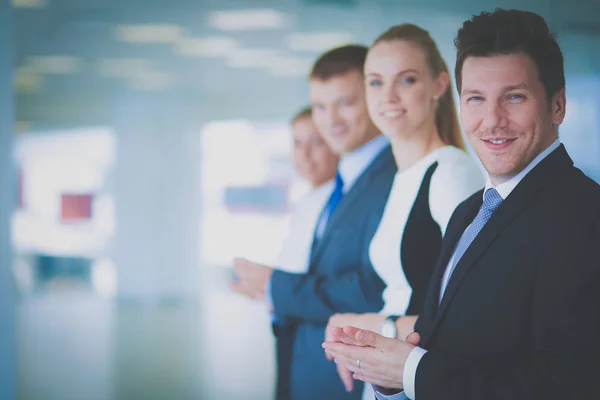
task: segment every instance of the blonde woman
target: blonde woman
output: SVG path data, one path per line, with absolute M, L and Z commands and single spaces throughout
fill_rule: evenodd
M 442 238 L 450 218 L 456 207 L 484 185 L 483 174 L 471 157 L 466 153 L 460 129 L 447 66 L 428 32 L 415 25 L 403 24 L 391 28 L 378 37 L 368 52 L 364 72 L 369 115 L 376 126 L 389 138 L 398 169 L 382 219 L 370 246 L 370 257 L 374 268 L 387 286 L 383 293 L 384 307 L 379 313 L 359 314 L 337 314 L 330 318 L 326 335 L 328 341 L 331 326 L 345 327 L 349 325 L 378 332 L 385 336 L 403 339 L 411 332 L 424 301 L 431 276 L 441 248 Z M 347 391 L 352 391 L 354 385 L 351 373 L 341 365 L 337 368 Z M 370 385 L 365 385 L 363 398 L 373 400 L 373 393 Z

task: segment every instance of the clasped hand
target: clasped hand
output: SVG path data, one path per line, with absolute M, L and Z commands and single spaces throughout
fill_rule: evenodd
M 341 327 L 330 327 L 329 332 L 330 340 L 323 343 L 323 347 L 329 357 L 333 358 L 338 366 L 338 373 L 341 367 L 351 371 L 353 378 L 384 388 L 402 390 L 404 386 L 403 381 L 404 366 L 409 355 L 413 348 L 419 344 L 420 338 L 418 333 L 410 334 L 406 341 L 387 338 L 372 331 L 364 330 L 351 326 Z M 340 374 L 348 391 L 349 387 L 346 379 Z

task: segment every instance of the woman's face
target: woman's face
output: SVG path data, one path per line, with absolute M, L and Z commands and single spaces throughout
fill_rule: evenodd
M 369 114 L 375 125 L 386 135 L 391 138 L 399 136 L 409 136 L 429 124 L 435 125 L 436 100 L 434 96 L 440 97 L 448 88 L 448 75 L 444 73 L 434 79 L 427 64 L 424 52 L 415 45 L 402 39 L 378 43 L 370 49 L 365 64 L 365 75 L 366 95 Z

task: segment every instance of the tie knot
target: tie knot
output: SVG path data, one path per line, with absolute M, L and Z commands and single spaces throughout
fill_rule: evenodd
M 335 184 L 337 188 L 343 188 L 344 184 L 344 182 L 338 170 L 336 173 L 335 180 Z
M 492 212 L 494 212 L 502 202 L 503 200 L 499 193 L 498 193 L 496 189 L 492 188 L 490 188 L 485 192 L 484 197 L 483 206 L 488 210 Z

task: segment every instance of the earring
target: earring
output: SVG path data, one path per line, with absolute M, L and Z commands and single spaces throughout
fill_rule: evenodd
M 439 97 L 438 95 L 434 95 L 433 97 L 434 101 L 438 101 Z

